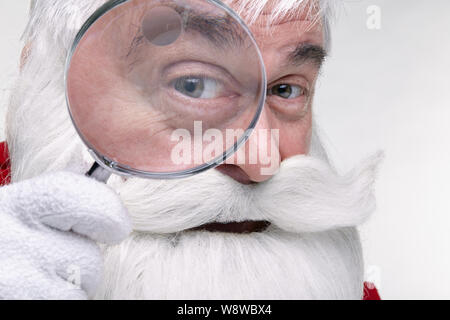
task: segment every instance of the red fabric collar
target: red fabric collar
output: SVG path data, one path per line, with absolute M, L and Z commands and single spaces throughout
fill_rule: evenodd
M 380 296 L 377 289 L 374 284 L 367 282 L 365 282 L 364 285 L 364 296 L 363 300 L 369 301 L 370 300 L 381 300 Z
M 5 141 L 0 144 L 0 186 L 8 185 L 11 181 L 11 171 L 8 147 Z M 364 285 L 364 300 L 381 300 L 378 292 L 374 285 L 366 282 Z
M 10 162 L 9 157 L 9 153 L 8 148 L 6 142 L 2 142 L 4 143 L 0 143 L 0 186 L 6 185 L 10 183 L 11 181 Z

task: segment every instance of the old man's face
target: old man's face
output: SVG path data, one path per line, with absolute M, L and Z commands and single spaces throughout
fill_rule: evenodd
M 108 12 L 86 32 L 73 53 L 68 74 L 68 99 L 73 119 L 82 136 L 94 150 L 114 161 L 139 170 L 152 171 L 173 171 L 190 169 L 195 156 L 189 157 L 185 167 L 175 168 L 174 152 L 177 148 L 173 133 L 181 128 L 194 133 L 192 125 L 201 120 L 204 130 L 211 128 L 224 132 L 230 130 L 247 129 L 262 102 L 264 107 L 255 131 L 247 145 L 217 170 L 244 184 L 265 181 L 275 174 L 282 161 L 293 156 L 308 153 L 311 139 L 312 105 L 315 85 L 319 70 L 325 57 L 323 28 L 319 13 L 306 7 L 293 14 L 273 19 L 270 5 L 250 25 L 261 52 L 267 74 L 268 86 L 261 86 L 262 73 L 258 50 L 243 29 L 239 30 L 236 22 L 223 26 L 223 14 L 218 7 L 201 7 L 193 9 L 188 7 L 152 7 L 147 1 L 135 1 Z M 162 25 L 171 26 L 167 19 L 172 17 L 173 25 L 180 25 L 185 18 L 185 32 L 178 32 L 175 40 L 165 45 L 152 43 L 152 33 L 159 32 L 154 18 L 164 15 Z M 216 158 L 233 145 L 233 141 L 215 153 Z M 204 30 L 213 26 L 219 36 Z M 267 98 L 264 104 L 261 95 L 267 90 Z M 194 148 L 182 154 L 195 152 Z M 262 154 L 270 158 L 269 164 Z
M 315 85 L 321 65 L 326 55 L 324 48 L 324 28 L 320 19 L 312 20 L 308 18 L 307 9 L 300 13 L 267 23 L 271 16 L 271 6 L 269 5 L 259 18 L 251 25 L 251 29 L 261 50 L 266 68 L 268 80 L 268 95 L 264 111 L 256 129 L 279 130 L 279 157 L 272 155 L 271 159 L 278 159 L 282 161 L 295 155 L 307 154 L 310 148 L 312 124 L 312 108 Z M 228 174 L 241 183 L 260 182 L 271 177 L 262 173 L 263 164 L 247 164 L 237 166 L 224 166 L 217 168 L 221 171 Z M 259 141 L 259 148 L 266 147 Z M 246 152 L 249 153 L 248 144 Z M 272 142 L 266 142 L 269 146 Z

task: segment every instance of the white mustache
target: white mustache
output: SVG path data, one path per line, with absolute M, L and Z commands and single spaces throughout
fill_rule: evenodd
M 183 180 L 152 181 L 137 179 L 131 179 L 124 182 L 120 179 L 115 178 L 110 181 L 111 186 L 115 188 L 129 210 L 136 231 L 152 233 L 174 233 L 214 222 L 230 222 L 266 220 L 284 231 L 298 233 L 317 232 L 346 227 L 358 226 L 367 220 L 375 209 L 375 200 L 373 187 L 378 167 L 383 155 L 379 152 L 363 161 L 353 171 L 341 176 L 326 162 L 309 156 L 296 156 L 283 161 L 278 173 L 268 181 L 253 185 L 243 185 L 214 170 Z
M 286 160 L 281 171 L 267 183 L 260 186 L 259 198 L 255 203 L 262 218 L 273 223 L 283 230 L 291 232 L 318 232 L 347 227 L 357 226 L 365 222 L 376 209 L 376 203 L 373 188 L 378 167 L 383 157 L 383 153 L 379 152 L 362 161 L 360 165 L 347 174 L 340 176 L 326 163 L 310 157 L 300 156 Z

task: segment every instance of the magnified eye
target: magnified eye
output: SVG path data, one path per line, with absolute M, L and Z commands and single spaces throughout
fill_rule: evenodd
M 293 99 L 297 98 L 306 94 L 306 90 L 303 88 L 299 86 L 286 84 L 280 84 L 273 87 L 268 90 L 268 95 L 275 95 L 285 99 Z
M 223 86 L 215 80 L 210 78 L 194 77 L 183 77 L 175 80 L 174 85 L 175 89 L 182 94 L 192 98 L 203 99 L 212 99 L 218 97 Z

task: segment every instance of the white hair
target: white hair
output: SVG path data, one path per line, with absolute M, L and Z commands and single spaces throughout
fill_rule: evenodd
M 326 50 L 330 50 L 331 46 L 331 35 L 330 26 L 333 19 L 337 0 L 278 0 L 270 8 L 270 13 L 268 21 L 268 24 L 287 18 L 295 16 L 299 14 L 299 12 L 306 12 L 308 19 L 311 20 L 311 25 L 318 23 L 322 24 L 324 36 L 324 46 Z M 225 0 L 226 3 L 237 3 L 235 11 L 244 18 L 249 25 L 253 24 L 272 1 L 268 0 Z

